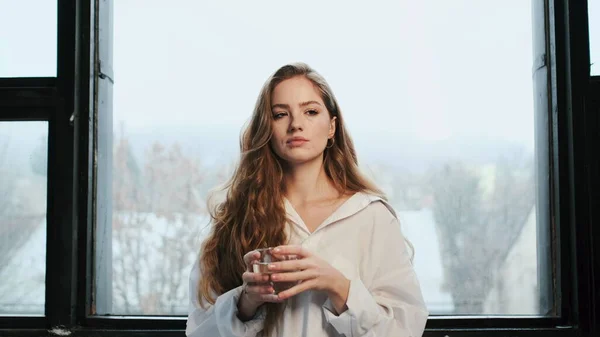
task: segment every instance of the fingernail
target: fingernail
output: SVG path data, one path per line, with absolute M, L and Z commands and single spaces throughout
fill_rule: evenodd
M 281 249 L 277 247 L 272 250 L 275 252 L 279 252 Z
M 271 264 L 267 267 L 270 269 L 275 269 L 276 267 L 276 265 L 275 264 Z

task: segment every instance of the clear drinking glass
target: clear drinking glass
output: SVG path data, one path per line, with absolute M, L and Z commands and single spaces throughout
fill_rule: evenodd
M 298 256 L 294 255 L 280 255 L 277 257 L 272 253 L 273 247 L 264 248 L 256 249 L 261 255 L 257 262 L 253 263 L 253 272 L 263 274 L 273 274 L 274 272 L 268 269 L 268 265 L 272 262 L 282 261 L 289 260 L 296 260 Z M 299 283 L 300 282 L 295 281 L 291 282 L 274 282 L 270 280 L 269 282 L 274 290 L 274 294 L 278 294 L 280 292 L 290 288 Z

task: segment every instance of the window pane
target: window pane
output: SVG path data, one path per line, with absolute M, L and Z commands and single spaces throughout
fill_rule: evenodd
M 596 1 L 592 1 L 588 0 L 588 15 L 589 27 L 590 51 L 591 75 L 600 76 L 600 2 Z
M 46 242 L 46 213 L 47 145 L 48 130 L 47 122 L 0 122 L 0 315 L 43 315 L 45 302 Z
M 114 2 L 114 66 L 116 82 L 114 88 L 113 222 L 112 254 L 113 314 L 187 314 L 187 276 L 200 244 L 195 240 L 208 221 L 205 205 L 208 190 L 227 178 L 238 155 L 239 130 L 249 118 L 262 83 L 277 67 L 292 61 L 304 61 L 326 76 L 338 99 L 364 169 L 382 186 L 398 212 L 405 232 L 416 248 L 415 266 L 431 313 L 443 315 L 540 314 L 538 272 L 547 259 L 537 256 L 536 232 L 547 229 L 547 224 L 536 222 L 532 64 L 532 14 L 530 1 L 514 0 L 501 3 L 473 0 L 388 1 L 375 3 L 313 2 L 301 7 L 270 1 L 257 3 L 245 1 L 209 3 L 189 1 L 173 6 L 160 1 L 129 1 Z M 540 275 L 541 282 L 551 282 L 551 275 Z M 273 19 L 286 12 L 284 23 Z M 312 24 L 299 24 L 309 17 Z M 157 17 L 165 24 L 155 25 Z
M 57 45 L 57 0 L 0 0 L 0 77 L 56 77 Z

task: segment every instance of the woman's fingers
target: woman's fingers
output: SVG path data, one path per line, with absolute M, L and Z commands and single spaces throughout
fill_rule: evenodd
M 303 270 L 311 268 L 316 267 L 312 259 L 306 259 L 283 261 L 273 262 L 268 265 L 268 269 L 273 272 L 282 271 L 296 271 Z
M 305 247 L 298 245 L 284 245 L 273 248 L 273 253 L 277 255 L 294 255 L 298 257 L 299 258 L 304 258 L 312 256 L 311 252 L 306 249 Z
M 283 301 L 283 300 L 278 297 L 278 295 L 274 294 L 270 294 L 266 295 L 261 295 L 261 301 L 265 302 L 280 303 Z
M 258 260 L 260 257 L 260 252 L 259 252 L 255 250 L 253 251 L 251 251 L 245 254 L 243 258 L 245 263 L 248 268 L 251 268 L 251 264 L 254 260 Z
M 251 283 L 266 283 L 270 280 L 269 275 L 262 274 L 250 272 L 247 271 L 242 274 L 242 278 L 244 282 Z
M 298 294 L 307 290 L 312 289 L 315 287 L 316 281 L 313 279 L 307 281 L 299 283 L 299 284 L 279 293 L 277 297 L 281 300 L 284 300 L 288 298 L 292 297 Z
M 246 287 L 246 293 L 253 295 L 272 294 L 273 294 L 274 289 L 273 288 L 270 284 L 263 285 L 253 284 L 247 284 Z
M 271 280 L 274 282 L 288 282 L 303 281 L 309 279 L 316 278 L 317 274 L 315 270 L 308 269 L 308 270 L 297 271 L 293 272 L 288 272 L 273 274 L 271 276 Z
M 252 300 L 258 302 L 268 302 L 279 303 L 283 301 L 277 296 L 279 295 L 274 294 L 274 289 L 272 285 L 268 284 L 266 285 L 262 284 L 258 285 L 259 284 L 247 284 L 245 287 L 245 291 L 247 295 Z

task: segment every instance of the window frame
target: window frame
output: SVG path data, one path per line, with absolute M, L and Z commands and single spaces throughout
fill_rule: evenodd
M 103 6 L 111 6 L 112 0 L 57 0 L 58 18 L 57 78 L 0 78 L 0 121 L 44 120 L 49 122 L 48 147 L 48 183 L 46 313 L 44 317 L 0 317 L 0 336 L 46 336 L 48 328 L 61 326 L 72 331 L 74 336 L 125 336 L 140 335 L 181 336 L 185 327 L 185 316 L 94 316 L 94 286 L 93 270 L 98 264 L 94 254 L 97 224 L 95 220 L 99 200 L 93 191 L 104 173 L 95 160 L 98 149 L 98 133 L 105 123 L 101 109 L 103 81 L 112 83 L 112 71 L 109 63 L 100 68 L 103 57 L 102 40 L 107 32 L 100 29 Z M 599 144 L 600 76 L 589 77 L 589 37 L 586 1 L 564 0 L 538 0 L 544 3 L 547 55 L 534 66 L 547 67 L 549 84 L 548 146 L 550 175 L 551 231 L 547 245 L 561 246 L 553 252 L 552 268 L 560 277 L 550 285 L 560 304 L 558 317 L 478 316 L 432 316 L 428 321 L 424 336 L 593 336 L 600 332 L 600 294 L 594 289 L 600 289 L 600 255 L 598 251 L 600 236 L 600 178 L 593 172 L 600 172 L 599 158 L 594 156 L 594 144 Z
M 75 297 L 71 293 L 71 289 L 76 289 L 77 284 L 75 280 L 76 246 L 73 234 L 77 231 L 73 216 L 73 199 L 69 189 L 73 187 L 73 158 L 76 151 L 68 150 L 73 148 L 73 124 L 70 120 L 74 109 L 75 64 L 76 54 L 68 51 L 75 50 L 75 4 L 71 1 L 57 0 L 57 77 L 17 78 L 0 78 L 0 122 L 29 121 L 48 121 L 47 231 L 45 316 L 21 317 L 0 316 L 0 335 L 20 333 L 21 329 L 42 329 L 48 326 L 69 325 L 75 322 L 72 302 Z M 64 270 L 64 273 L 52 273 L 53 270 Z

